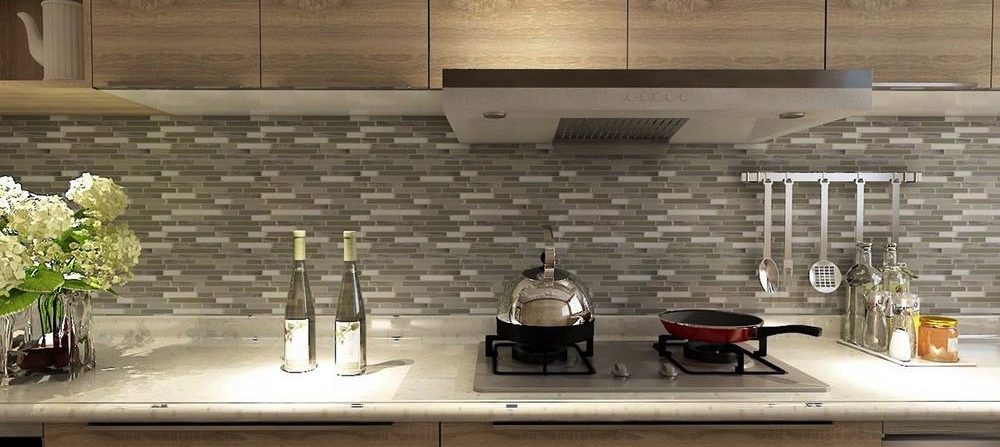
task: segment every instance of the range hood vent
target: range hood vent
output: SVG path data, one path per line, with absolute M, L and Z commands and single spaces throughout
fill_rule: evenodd
M 561 118 L 553 140 L 554 148 L 561 150 L 571 150 L 575 148 L 592 152 L 601 149 L 620 149 L 628 147 L 633 151 L 663 148 L 669 143 L 670 139 L 686 122 L 687 118 Z
M 644 147 L 661 150 L 669 144 L 711 143 L 758 143 L 869 110 L 871 106 L 872 79 L 870 70 L 486 70 L 445 69 L 444 73 L 442 99 L 444 111 L 459 141 L 466 143 L 551 143 L 558 147 L 605 147 L 624 152 Z

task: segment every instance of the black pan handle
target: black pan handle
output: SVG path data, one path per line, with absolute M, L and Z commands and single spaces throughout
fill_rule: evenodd
M 775 335 L 792 333 L 808 335 L 815 337 L 819 337 L 822 335 L 823 331 L 821 327 L 802 325 L 785 325 L 783 326 L 760 327 L 757 329 L 756 338 L 759 339 L 766 338 Z

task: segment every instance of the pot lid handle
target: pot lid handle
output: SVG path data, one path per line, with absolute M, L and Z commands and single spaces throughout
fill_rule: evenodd
M 553 233 L 553 229 L 551 225 L 543 225 L 543 229 L 545 230 L 545 247 L 544 260 L 543 279 L 546 283 L 550 283 L 554 282 L 556 261 L 556 257 L 555 242 Z

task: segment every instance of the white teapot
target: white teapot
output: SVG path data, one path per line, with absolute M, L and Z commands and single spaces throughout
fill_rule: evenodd
M 75 1 L 67 0 L 45 0 L 41 2 L 43 18 L 44 38 L 34 19 L 27 12 L 19 12 L 17 15 L 24 24 L 27 34 L 30 55 L 44 68 L 43 80 L 72 80 L 83 79 L 83 5 Z

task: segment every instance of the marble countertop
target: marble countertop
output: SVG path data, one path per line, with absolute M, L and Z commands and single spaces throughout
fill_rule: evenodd
M 652 420 L 1000 420 L 1000 339 L 962 339 L 963 360 L 977 362 L 977 367 L 906 368 L 838 344 L 833 337 L 818 339 L 800 336 L 776 336 L 770 343 L 770 354 L 831 385 L 827 393 L 477 393 L 472 388 L 480 338 L 488 330 L 490 320 L 477 317 L 374 319 L 369 344 L 369 374 L 357 377 L 338 377 L 332 372 L 329 333 L 320 330 L 320 368 L 304 375 L 280 372 L 281 345 L 272 326 L 280 328 L 280 319 L 266 317 L 253 319 L 215 318 L 177 319 L 173 317 L 103 318 L 97 320 L 97 327 L 106 327 L 98 339 L 98 369 L 69 382 L 53 380 L 12 386 L 0 392 L 0 422 L 155 422 L 178 421 L 218 422 L 355 421 L 543 421 L 576 420 L 627 421 Z M 619 318 L 604 325 L 605 338 L 652 338 L 658 333 L 656 317 Z

